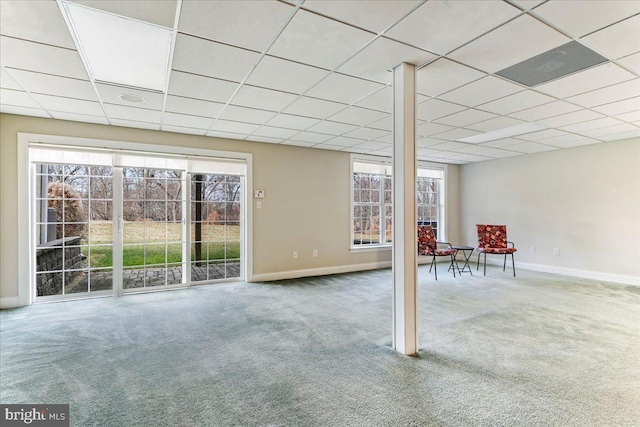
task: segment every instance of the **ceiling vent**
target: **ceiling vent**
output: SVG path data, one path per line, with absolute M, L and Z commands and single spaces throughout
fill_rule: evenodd
M 577 42 L 573 41 L 526 60 L 497 72 L 496 74 L 529 87 L 533 87 L 577 72 L 608 61 L 606 58 Z

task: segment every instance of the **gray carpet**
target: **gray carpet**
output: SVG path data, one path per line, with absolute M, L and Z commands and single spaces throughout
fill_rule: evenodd
M 516 278 L 491 265 L 487 276 L 453 278 L 441 265 L 438 283 L 421 266 L 419 290 L 421 352 L 418 357 L 402 357 L 391 349 L 391 271 L 385 270 L 262 284 L 225 284 L 177 291 L 33 306 L 0 312 L 0 402 L 5 403 L 70 403 L 72 426 L 483 426 L 636 426 L 640 424 L 640 288 L 524 271 Z

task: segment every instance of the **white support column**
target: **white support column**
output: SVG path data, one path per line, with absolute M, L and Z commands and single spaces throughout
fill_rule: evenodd
M 416 69 L 414 65 L 404 63 L 393 69 L 393 290 L 393 346 L 396 351 L 406 355 L 416 354 L 418 350 L 417 325 L 417 193 L 416 185 L 417 179 L 416 134 Z

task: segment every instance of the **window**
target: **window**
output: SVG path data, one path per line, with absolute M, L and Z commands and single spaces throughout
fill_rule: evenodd
M 352 219 L 351 226 L 352 248 L 358 248 L 389 245 L 392 241 L 392 172 L 391 159 L 368 156 L 352 156 Z M 444 238 L 444 166 L 431 165 L 427 163 L 418 162 L 417 195 L 417 217 L 418 223 L 432 225 L 438 239 Z

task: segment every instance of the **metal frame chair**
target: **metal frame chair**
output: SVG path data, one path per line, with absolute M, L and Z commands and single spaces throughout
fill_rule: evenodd
M 418 256 L 433 256 L 429 272 L 434 269 L 436 281 L 437 279 L 437 266 L 435 262 L 437 256 L 451 256 L 451 266 L 454 265 L 456 250 L 452 248 L 450 243 L 446 242 L 440 242 L 436 241 L 435 233 L 430 225 L 418 225 Z M 447 248 L 438 248 L 438 244 L 446 245 L 450 246 Z M 455 268 L 450 268 L 453 272 L 454 277 L 456 277 L 455 272 Z
M 487 253 L 492 254 L 504 254 L 505 258 L 504 257 L 503 271 L 506 271 L 506 263 L 507 255 L 511 253 L 512 261 L 513 275 L 516 277 L 515 269 L 514 254 L 517 250 L 513 242 L 507 240 L 507 236 L 506 225 L 498 225 L 476 224 L 478 239 L 478 246 L 477 250 L 478 254 L 477 263 L 477 270 L 479 270 L 480 253 L 484 253 L 484 274 L 486 277 L 486 257 Z M 511 243 L 511 247 L 507 246 Z

